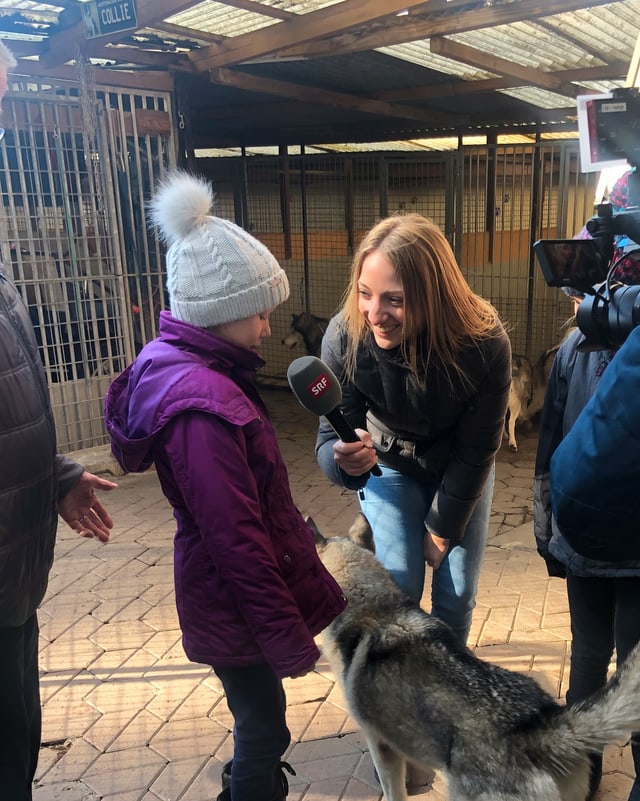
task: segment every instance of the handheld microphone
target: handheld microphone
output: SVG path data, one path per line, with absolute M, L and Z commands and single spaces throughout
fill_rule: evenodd
M 339 381 L 331 369 L 319 358 L 312 356 L 305 356 L 296 359 L 288 366 L 287 377 L 291 389 L 302 406 L 314 414 L 325 417 L 341 440 L 345 442 L 359 442 L 360 439 L 339 408 L 342 397 L 342 393 Z M 382 475 L 380 468 L 376 463 L 370 472 L 378 476 Z

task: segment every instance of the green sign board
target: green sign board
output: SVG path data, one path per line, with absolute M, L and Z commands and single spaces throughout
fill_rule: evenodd
M 86 38 L 89 39 L 99 37 L 111 33 L 135 29 L 138 27 L 135 0 L 93 0 L 81 4 L 83 18 L 85 26 Z

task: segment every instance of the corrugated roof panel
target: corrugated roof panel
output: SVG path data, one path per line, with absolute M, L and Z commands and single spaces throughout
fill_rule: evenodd
M 0 4 L 0 8 L 6 7 L 7 10 L 40 11 L 48 12 L 53 11 L 59 12 L 63 10 L 63 6 L 52 2 L 48 3 L 33 2 L 33 0 L 10 0 L 10 2 L 6 2 L 3 0 Z
M 230 7 L 214 0 L 206 0 L 192 8 L 168 18 L 166 21 L 174 24 L 193 28 L 226 37 L 233 37 L 252 32 L 282 22 L 278 18 L 256 11 Z M 257 8 L 263 6 L 294 14 L 303 15 L 338 3 L 342 0 L 273 0 L 263 0 L 252 4 Z
M 279 22 L 275 19 L 250 11 L 235 8 L 210 0 L 205 1 L 185 11 L 169 17 L 166 21 L 173 24 L 208 32 L 221 36 L 237 36 L 264 28 Z
M 349 153 L 360 153 L 384 151 L 386 149 L 390 151 L 409 152 L 422 149 L 414 146 L 408 139 L 407 141 L 399 141 L 364 143 L 330 144 L 319 144 L 317 152 L 321 152 L 326 151 L 334 153 L 346 152 Z
M 498 91 L 522 101 L 545 109 L 559 109 L 576 108 L 576 103 L 575 99 L 550 91 L 541 88 L 529 87 L 518 87 Z
M 231 108 L 214 136 L 204 121 L 197 140 L 223 147 L 241 141 L 264 145 L 282 141 L 318 142 L 327 139 L 407 138 L 407 145 L 381 143 L 379 148 L 438 149 L 456 146 L 415 138 L 433 133 L 488 130 L 515 131 L 520 127 L 553 122 L 565 128 L 574 123 L 575 98 L 552 82 L 553 91 L 532 84 L 519 67 L 553 73 L 574 69 L 583 80 L 573 82 L 578 92 L 601 93 L 623 84 L 624 80 L 588 80 L 588 69 L 613 62 L 629 64 L 640 29 L 640 0 L 607 0 L 606 4 L 542 17 L 520 10 L 521 0 L 486 0 L 486 6 L 512 8 L 514 23 L 468 31 L 456 21 L 481 3 L 441 2 L 423 4 L 415 13 L 416 20 L 444 20 L 450 40 L 473 48 L 486 57 L 474 66 L 431 53 L 428 38 L 380 48 L 378 52 L 350 50 L 361 34 L 369 41 L 385 41 L 385 23 L 379 20 L 324 41 L 310 60 L 294 60 L 266 54 L 250 64 L 234 64 L 233 70 L 248 75 L 244 85 L 257 87 L 244 89 L 206 83 L 206 75 L 179 75 L 181 80 L 193 87 L 192 114 L 206 116 L 211 108 Z M 137 61 L 131 53 L 139 48 L 141 68 L 150 66 L 144 50 L 164 51 L 166 55 L 182 54 L 197 44 L 264 31 L 289 19 L 299 19 L 326 7 L 330 16 L 340 0 L 193 0 L 194 6 L 165 20 L 180 27 L 174 31 L 160 22 L 138 35 L 117 35 L 120 45 L 111 48 L 117 61 L 119 50 L 125 53 L 122 69 Z M 66 14 L 60 27 L 55 24 L 63 9 L 89 0 L 57 0 L 59 4 L 29 0 L 0 0 L 0 20 L 9 39 L 53 38 L 75 17 Z M 287 82 L 311 88 L 339 92 L 355 101 L 335 105 L 306 104 L 302 117 L 298 104 L 260 90 L 260 79 Z M 502 91 L 480 93 L 449 85 L 449 81 L 472 83 L 504 74 L 516 86 Z M 396 89 L 397 107 L 376 113 L 356 102 L 359 96 L 368 98 L 376 91 L 393 103 Z M 403 110 L 402 106 L 437 110 L 441 124 L 425 115 Z M 10 11 L 15 16 L 43 13 L 42 23 L 10 19 Z M 352 0 L 360 8 L 385 9 L 385 2 Z M 21 41 L 22 56 L 35 58 L 35 49 Z M 497 57 L 505 62 L 500 73 L 490 71 Z M 405 35 L 417 36 L 418 27 L 408 24 Z M 43 51 L 42 59 L 54 63 L 56 54 Z M 412 88 L 433 87 L 433 91 L 404 91 Z M 101 42 L 87 46 L 98 55 Z M 545 13 L 548 4 L 538 3 L 537 10 Z M 177 59 L 165 58 L 167 70 Z M 159 69 L 165 62 L 154 52 Z M 294 48 L 298 54 L 305 50 L 303 43 Z M 620 71 L 601 72 L 622 77 Z M 435 30 L 422 24 L 420 30 Z
M 576 82 L 577 86 L 584 90 L 580 94 L 591 93 L 609 93 L 612 89 L 625 86 L 625 81 L 620 80 L 618 81 L 606 81 L 594 82 L 596 81 L 588 82 Z
M 457 61 L 431 53 L 428 40 L 419 40 L 410 43 L 377 48 L 378 51 L 402 60 L 410 62 L 452 76 L 467 80 L 477 80 L 486 78 L 495 77 L 495 73 L 491 73 Z
M 458 137 L 439 137 L 427 139 L 413 139 L 365 143 L 335 143 L 311 145 L 306 146 L 305 151 L 307 155 L 333 153 L 402 152 L 443 152 L 455 150 L 459 147 Z M 238 147 L 208 148 L 196 149 L 196 158 L 222 158 L 242 156 L 242 149 Z M 497 145 L 533 144 L 536 138 L 534 134 L 510 134 L 498 136 Z M 277 156 L 281 152 L 277 146 L 247 146 L 244 151 L 246 156 Z M 541 140 L 569 140 L 578 138 L 577 133 L 569 132 L 560 133 L 541 133 Z M 486 135 L 463 137 L 463 145 L 468 146 L 486 146 Z M 292 156 L 300 155 L 301 147 L 289 145 L 288 154 Z
M 606 63 L 603 59 L 598 58 L 567 38 L 550 31 L 544 27 L 532 22 L 518 22 L 493 28 L 452 35 L 450 39 L 489 54 L 530 68 L 551 71 L 598 65 Z
M 599 66 L 607 63 L 612 59 L 630 61 L 640 30 L 640 0 L 626 0 L 600 7 L 541 18 L 539 22 L 523 21 L 451 35 L 447 38 L 480 51 L 529 68 L 548 72 Z M 497 74 L 431 53 L 428 39 L 399 45 L 379 48 L 380 52 L 464 80 L 475 80 L 492 77 Z M 553 108 L 564 104 L 566 100 L 551 99 L 553 94 L 534 89 L 538 99 L 531 102 L 525 94 L 512 95 L 545 108 Z
M 296 14 L 303 14 L 310 13 L 343 1 L 341 0 L 259 0 L 256 4 L 270 7 Z
M 630 60 L 640 27 L 640 0 L 626 0 L 599 7 L 580 9 L 570 13 L 559 14 L 545 19 L 547 24 L 583 42 L 586 50 L 600 52 L 608 59 Z

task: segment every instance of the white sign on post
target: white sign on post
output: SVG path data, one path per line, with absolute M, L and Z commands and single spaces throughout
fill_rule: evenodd
M 611 93 L 604 94 L 577 95 L 577 105 L 581 168 L 581 172 L 594 172 L 613 167 L 628 165 L 627 158 L 621 154 L 613 155 L 607 151 L 615 141 L 615 137 L 611 142 L 602 140 L 602 135 L 616 130 L 616 123 L 621 119 L 626 120 L 629 112 L 628 105 L 624 99 L 616 101 Z
M 81 4 L 81 9 L 85 27 L 86 38 L 91 39 L 111 33 L 136 29 L 138 24 L 135 4 L 135 0 L 93 0 Z

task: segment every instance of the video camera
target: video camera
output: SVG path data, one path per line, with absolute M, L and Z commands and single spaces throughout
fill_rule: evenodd
M 615 211 L 609 202 L 599 205 L 595 216 L 585 223 L 591 239 L 538 240 L 533 246 L 547 284 L 553 287 L 569 287 L 585 295 L 576 312 L 576 323 L 585 336 L 581 350 L 615 349 L 622 344 L 632 329 L 640 323 L 640 285 L 627 285 L 611 278 L 621 259 L 640 257 L 640 171 L 637 166 L 640 162 L 640 97 L 638 89 L 615 89 L 606 102 L 594 103 L 589 112 L 588 129 L 591 156 L 596 154 L 599 165 L 606 165 L 606 158 L 619 160 L 622 155 L 635 170 L 628 177 L 628 201 L 625 210 Z M 614 260 L 614 252 L 625 238 L 631 241 L 624 244 L 623 255 Z

